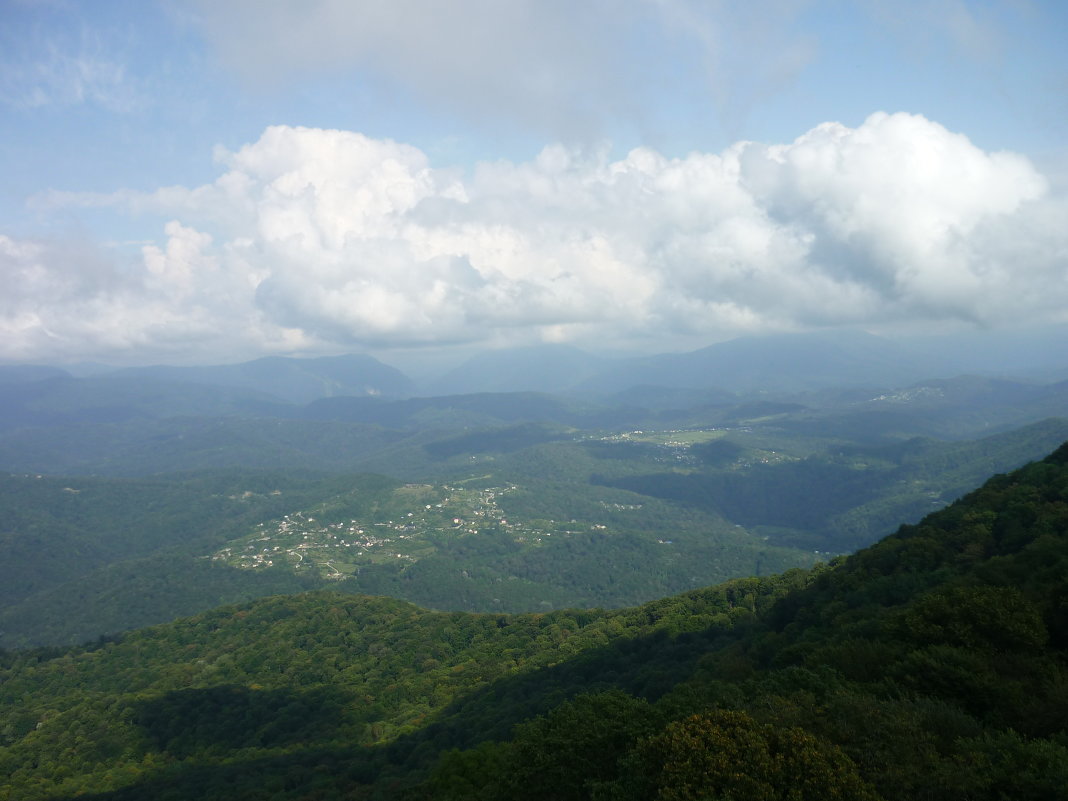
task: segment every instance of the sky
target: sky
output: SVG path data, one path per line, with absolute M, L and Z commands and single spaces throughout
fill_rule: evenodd
M 751 334 L 862 329 L 886 336 L 1068 325 L 1068 2 L 1043 0 L 176 0 L 0 0 L 0 362 L 224 363 L 264 356 L 370 352 L 383 357 L 545 343 L 568 343 L 594 350 L 683 350 Z

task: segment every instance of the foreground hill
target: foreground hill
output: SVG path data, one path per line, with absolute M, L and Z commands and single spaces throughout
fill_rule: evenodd
M 0 799 L 334 799 L 349 798 L 668 799 L 1057 799 L 1068 785 L 1068 461 L 1067 444 L 1046 459 L 992 480 L 955 504 L 830 567 L 733 582 L 629 609 L 511 616 L 427 612 L 400 601 L 327 593 L 271 598 L 132 633 L 87 649 L 6 654 L 0 686 Z

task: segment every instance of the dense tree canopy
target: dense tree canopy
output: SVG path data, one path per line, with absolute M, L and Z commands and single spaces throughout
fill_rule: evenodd
M 735 581 L 627 609 L 518 615 L 429 612 L 399 601 L 326 592 L 261 599 L 77 648 L 5 653 L 0 669 L 0 799 L 316 799 L 370 798 L 781 799 L 1050 799 L 1062 797 L 1068 773 L 1068 449 L 1066 445 L 1048 458 L 993 480 L 953 505 L 852 556 L 819 568 Z

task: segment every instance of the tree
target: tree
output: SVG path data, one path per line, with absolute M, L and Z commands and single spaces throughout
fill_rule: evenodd
M 615 801 L 709 801 L 716 798 L 737 801 L 876 801 L 880 797 L 860 777 L 854 763 L 836 746 L 796 727 L 781 728 L 758 723 L 745 712 L 720 710 L 690 717 L 670 724 L 661 733 L 641 743 L 630 755 L 620 780 L 605 786 L 598 796 Z
M 517 727 L 509 769 L 507 799 L 521 799 L 566 801 L 588 799 L 591 785 L 613 779 L 617 775 L 619 759 L 641 738 L 655 732 L 657 724 L 650 704 L 618 690 L 579 696 L 541 717 Z

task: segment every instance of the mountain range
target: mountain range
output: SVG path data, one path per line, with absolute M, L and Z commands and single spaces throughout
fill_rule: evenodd
M 979 336 L 935 339 L 914 342 L 897 341 L 857 331 L 743 337 L 688 352 L 635 356 L 598 356 L 569 345 L 546 344 L 481 352 L 441 375 L 415 380 L 366 353 L 314 358 L 268 357 L 238 364 L 203 366 L 94 367 L 89 378 L 111 381 L 134 378 L 151 383 L 224 387 L 243 391 L 249 403 L 270 398 L 279 403 L 303 405 L 322 398 L 342 396 L 396 398 L 516 392 L 531 392 L 577 396 L 618 404 L 618 396 L 642 388 L 660 388 L 661 392 L 708 391 L 711 397 L 760 395 L 781 396 L 830 389 L 894 389 L 934 378 L 970 374 L 1017 381 L 1046 383 L 1068 378 L 1068 336 L 1057 330 L 1007 342 L 988 343 Z M 57 367 L 26 365 L 0 365 L 0 385 L 10 397 L 13 387 L 46 379 L 72 378 L 73 373 Z

